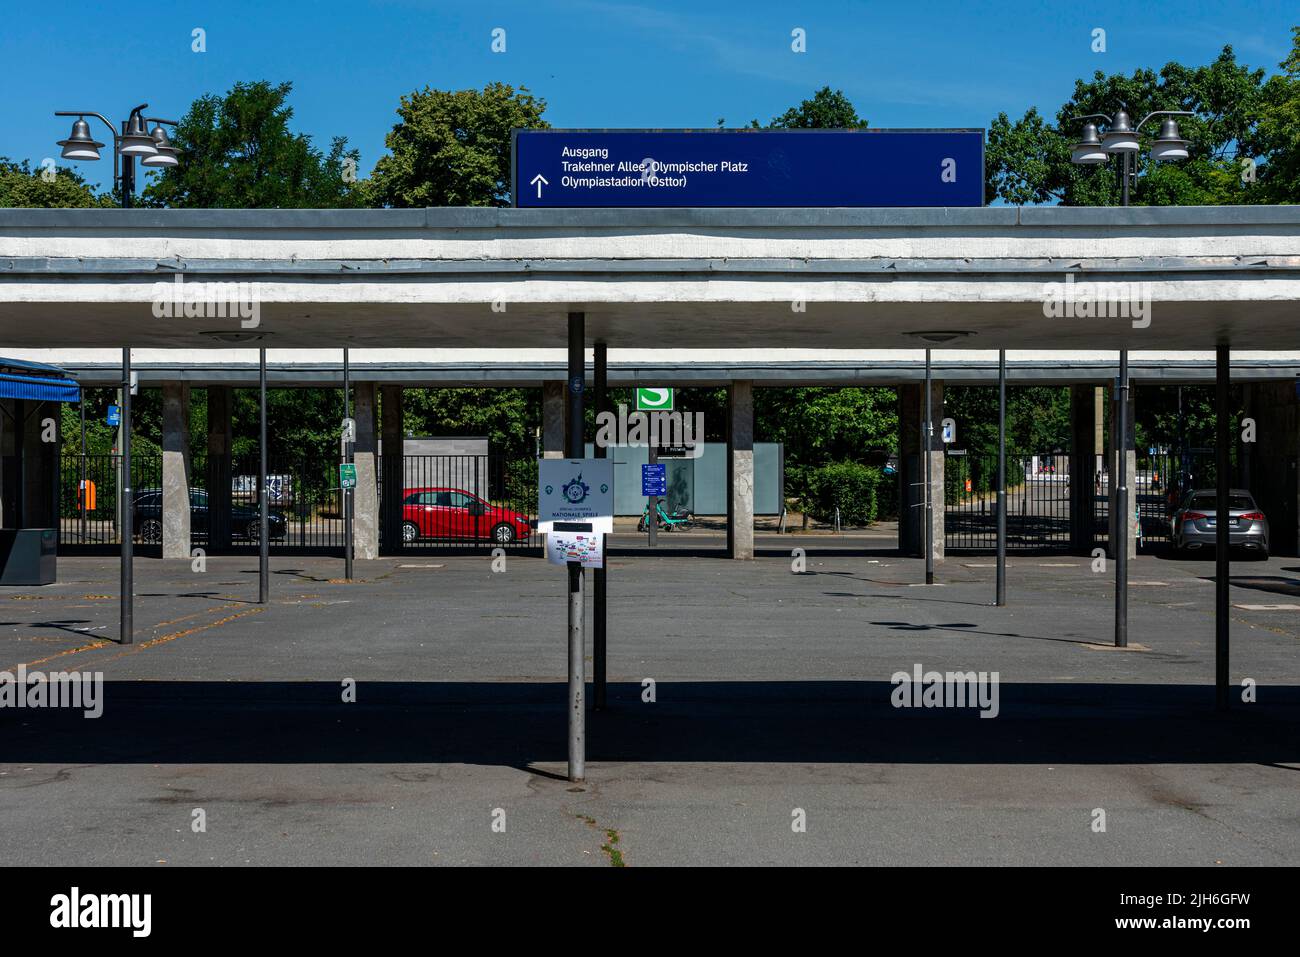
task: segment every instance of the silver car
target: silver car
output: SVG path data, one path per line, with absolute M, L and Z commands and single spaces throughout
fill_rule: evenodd
M 1172 538 L 1175 549 L 1195 550 L 1204 547 L 1215 548 L 1217 536 L 1217 492 L 1213 489 L 1198 489 L 1188 493 L 1172 518 Z M 1229 547 L 1249 549 L 1262 558 L 1267 558 L 1269 551 L 1269 527 L 1267 519 L 1247 490 L 1231 489 L 1228 496 L 1229 514 Z

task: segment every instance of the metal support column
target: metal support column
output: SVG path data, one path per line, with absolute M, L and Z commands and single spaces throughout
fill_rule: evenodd
M 1216 493 L 1215 646 L 1215 668 L 1216 710 L 1225 711 L 1229 709 L 1229 630 L 1230 620 L 1229 597 L 1229 549 L 1230 391 L 1229 346 L 1221 343 L 1216 350 Z
M 266 480 L 268 472 L 267 431 L 267 393 L 266 348 L 260 348 L 259 355 L 260 457 L 258 483 L 259 519 L 259 603 L 265 604 L 268 600 L 269 586 L 269 523 Z
M 567 566 L 569 603 L 568 626 L 568 779 L 580 783 L 585 777 L 585 680 L 584 573 L 580 562 L 569 562 Z M 568 377 L 567 381 L 568 413 L 566 424 L 566 455 L 572 459 L 584 458 L 583 394 L 585 369 L 585 313 L 572 311 L 568 316 Z
M 595 711 L 604 711 L 607 702 L 606 685 L 607 592 L 607 567 L 594 569 L 593 619 L 593 675 L 594 707 Z M 594 344 L 593 354 L 594 370 L 595 408 L 598 415 L 609 410 L 609 400 L 607 386 L 607 346 L 603 341 Z M 606 458 L 609 450 L 596 442 L 594 453 L 595 458 Z M 608 566 L 608 537 L 606 535 L 602 550 Z
M 995 604 L 1000 607 L 1006 605 L 1006 508 L 1007 504 L 1006 481 L 1006 359 L 1005 350 L 999 350 L 999 418 L 998 453 L 996 592 Z
M 345 536 L 345 580 L 351 581 L 353 574 L 353 489 L 340 487 L 344 514 Z M 344 420 L 351 420 L 350 380 L 349 349 L 343 348 L 343 372 Z M 343 444 L 343 462 L 352 463 L 353 441 L 345 434 Z
M 934 584 L 933 545 L 933 510 L 931 453 L 933 432 L 932 425 L 932 388 L 931 349 L 925 349 L 925 412 L 922 433 L 922 453 L 924 457 L 924 511 L 925 585 Z
M 1130 511 L 1128 456 L 1129 375 L 1127 349 L 1120 351 L 1116 410 L 1116 452 L 1115 456 L 1116 518 L 1113 524 L 1117 539 L 1112 549 L 1115 566 L 1115 597 L 1114 646 L 1128 647 L 1128 551 L 1129 537 L 1132 533 L 1132 518 Z
M 87 533 L 87 498 L 86 443 L 85 388 L 79 388 L 80 445 L 79 506 L 80 522 L 79 543 L 85 546 Z
M 658 510 L 660 499 L 657 495 L 647 497 L 647 513 L 648 547 L 657 547 L 658 523 Z M 654 465 L 658 463 L 657 445 L 647 438 L 647 460 L 649 464 Z M 648 433 L 654 421 L 656 413 L 652 412 L 645 412 Z M 728 468 L 732 468 L 729 463 Z
M 131 349 L 127 347 L 122 349 L 122 399 L 120 409 L 120 471 L 118 505 L 121 518 L 119 527 L 121 535 L 120 606 L 120 644 L 133 644 L 133 516 L 134 491 L 132 487 L 131 464 Z

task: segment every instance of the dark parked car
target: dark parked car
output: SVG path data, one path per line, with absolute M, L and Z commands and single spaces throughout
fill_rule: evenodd
M 156 545 L 162 541 L 162 490 L 158 488 L 144 488 L 136 492 L 133 524 L 143 542 Z M 229 525 L 232 538 L 255 542 L 259 539 L 260 513 L 257 505 L 231 504 Z M 191 532 L 195 534 L 207 534 L 210 529 L 208 495 L 206 491 L 192 488 L 190 492 L 190 508 Z M 269 537 L 272 541 L 285 538 L 287 532 L 287 523 L 283 514 L 274 510 L 268 510 Z
M 1198 489 L 1188 493 L 1181 506 L 1172 517 L 1173 542 L 1176 549 L 1194 550 L 1204 547 L 1215 548 L 1217 532 L 1217 494 L 1215 489 Z M 1233 548 L 1246 548 L 1262 558 L 1267 558 L 1269 551 L 1269 523 L 1248 490 L 1231 489 L 1228 496 L 1229 514 L 1229 545 Z

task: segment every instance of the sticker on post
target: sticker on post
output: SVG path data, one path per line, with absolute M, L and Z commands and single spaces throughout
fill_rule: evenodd
M 604 534 L 593 532 L 590 523 L 577 523 L 555 522 L 551 531 L 546 534 L 546 550 L 548 562 L 559 565 L 566 565 L 571 562 L 579 563 L 583 568 L 604 568 L 603 555 Z

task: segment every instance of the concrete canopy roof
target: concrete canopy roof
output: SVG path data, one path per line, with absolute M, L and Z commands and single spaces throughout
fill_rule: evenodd
M 0 210 L 0 343 L 20 347 L 230 347 L 204 332 L 239 332 L 239 318 L 158 318 L 154 301 L 175 283 L 241 283 L 259 310 L 260 345 L 277 348 L 545 348 L 564 344 L 568 310 L 586 312 L 588 341 L 605 340 L 611 347 L 893 349 L 922 347 L 915 332 L 953 329 L 973 334 L 941 348 L 1206 350 L 1224 340 L 1243 350 L 1300 348 L 1300 207 L 1202 207 L 1103 209 L 989 207 L 981 209 L 773 209 L 553 210 L 463 209 L 318 211 Z M 1139 328 L 1129 318 L 1047 318 L 1043 306 L 1045 287 L 1070 277 L 1107 295 L 1150 295 L 1150 324 Z

